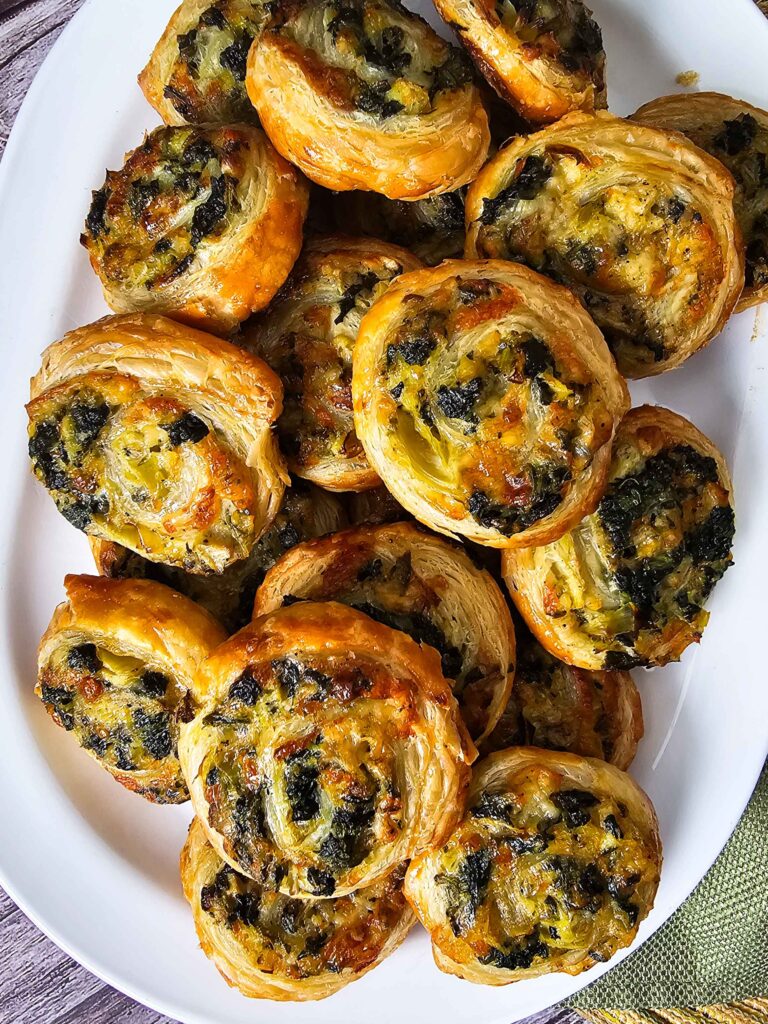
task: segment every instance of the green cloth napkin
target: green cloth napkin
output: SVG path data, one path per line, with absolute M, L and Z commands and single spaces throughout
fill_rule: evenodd
M 741 821 L 715 864 L 686 902 L 637 952 L 591 985 L 567 1000 L 564 1004 L 578 1010 L 661 1008 L 729 1003 L 751 998 L 768 998 L 768 761 Z

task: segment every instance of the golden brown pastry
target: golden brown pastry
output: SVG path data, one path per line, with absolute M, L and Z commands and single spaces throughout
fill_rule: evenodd
M 521 115 L 535 123 L 551 122 L 574 110 L 591 110 L 606 106 L 605 59 L 601 32 L 590 11 L 580 0 L 501 0 L 496 5 L 487 0 L 434 0 L 438 11 L 456 32 L 478 68 L 501 96 L 514 106 Z
M 574 113 L 535 135 L 515 139 L 489 162 L 468 191 L 466 256 L 520 260 L 568 285 L 577 293 L 606 337 L 624 376 L 641 377 L 657 374 L 679 365 L 719 333 L 737 302 L 744 283 L 744 257 L 739 229 L 733 211 L 734 181 L 722 165 L 678 134 L 662 132 L 600 112 L 593 114 Z
M 333 491 L 365 490 L 379 483 L 378 475 L 370 467 L 355 432 L 352 409 L 352 352 L 362 316 L 399 273 L 420 268 L 420 262 L 404 249 L 370 238 L 324 237 L 308 242 L 295 270 L 267 312 L 247 325 L 238 341 L 266 361 L 281 376 L 285 390 L 284 409 L 277 426 L 280 443 L 293 473 Z
M 232 330 L 252 312 L 264 308 L 288 276 L 301 247 L 303 221 L 309 204 L 306 183 L 275 151 L 262 131 L 255 126 L 237 125 L 225 127 L 160 127 L 149 133 L 119 171 L 108 171 L 104 185 L 94 193 L 81 241 L 102 284 L 106 301 L 115 312 L 148 311 L 170 314 L 176 319 L 223 334 Z
M 645 406 L 630 410 L 616 435 L 607 489 L 595 512 L 556 542 L 525 552 L 505 552 L 502 568 L 512 596 L 527 623 L 544 647 L 566 662 L 590 670 L 659 665 L 678 660 L 689 644 L 699 641 L 710 614 L 703 608 L 712 588 L 732 563 L 731 548 L 734 531 L 732 489 L 725 461 L 713 443 L 686 419 L 662 407 Z
M 745 102 L 719 93 L 701 92 L 665 96 L 645 104 L 631 117 L 634 121 L 662 129 L 682 132 L 697 145 L 721 161 L 734 177 L 736 185 L 734 206 L 746 248 L 746 268 L 745 287 L 736 309 L 742 310 L 768 299 L 768 113 Z
M 494 547 L 525 547 L 556 538 L 595 507 L 605 481 L 614 429 L 629 404 L 628 393 L 601 334 L 570 291 L 516 263 L 497 261 L 447 261 L 436 268 L 403 275 L 371 309 L 361 324 L 354 356 L 353 389 L 356 430 L 370 462 L 396 499 L 420 521 L 440 532 L 464 537 Z
M 260 0 L 184 0 L 174 13 L 138 79 L 144 95 L 166 124 L 229 124 L 242 121 L 257 121 L 256 113 L 247 97 L 245 82 L 247 56 L 254 37 L 259 34 L 269 15 L 270 5 Z
M 64 582 L 67 600 L 58 606 L 39 646 L 37 692 L 54 722 L 72 734 L 82 748 L 125 787 L 156 803 L 182 803 L 189 797 L 179 765 L 177 743 L 180 723 L 194 716 L 198 695 L 194 680 L 196 667 L 227 637 L 220 625 L 198 605 L 158 583 L 141 580 L 110 580 L 97 577 L 68 575 Z
M 29 405 L 29 452 L 35 474 L 46 486 L 61 513 L 74 526 L 93 537 L 121 544 L 153 561 L 178 566 L 195 573 L 219 573 L 229 565 L 246 558 L 277 514 L 287 478 L 271 427 L 281 411 L 282 388 L 278 379 L 262 361 L 219 339 L 159 316 L 138 314 L 108 317 L 67 334 L 44 352 L 41 369 L 32 380 Z
M 464 216 L 464 190 L 460 189 L 417 201 L 391 200 L 377 193 L 360 191 L 334 194 L 330 202 L 332 216 L 337 229 L 357 234 L 371 235 L 405 247 L 415 254 L 425 265 L 434 266 L 446 259 L 462 257 L 465 237 Z
M 548 653 L 516 617 L 517 661 L 513 691 L 495 728 L 479 746 L 483 756 L 514 746 L 533 746 L 602 759 L 626 771 L 633 760 L 644 729 L 640 696 L 630 674 L 625 671 L 596 672 L 569 666 Z
M 266 859 L 279 863 L 281 892 L 300 898 L 341 896 L 380 880 L 407 858 L 446 836 L 461 815 L 471 760 L 476 756 L 435 652 L 343 605 L 299 603 L 255 620 L 219 648 L 201 667 L 197 680 L 208 698 L 195 719 L 181 730 L 180 758 L 195 809 L 217 853 L 240 872 L 257 879 Z
M 341 897 L 298 900 L 280 893 L 280 873 L 276 862 L 266 862 L 258 881 L 245 877 L 222 860 L 207 840 L 204 826 L 195 818 L 180 858 L 184 893 L 191 906 L 201 947 L 228 983 L 247 997 L 297 1001 L 326 998 L 374 968 L 397 948 L 416 920 L 402 892 L 403 868 L 398 868 L 375 884 Z
M 454 190 L 472 180 L 484 162 L 490 141 L 487 117 L 468 62 L 459 50 L 444 41 L 418 16 L 387 0 L 286 0 L 250 50 L 246 82 L 248 94 L 276 148 L 312 180 L 330 189 L 375 191 L 394 199 L 418 199 Z
M 257 542 L 247 558 L 230 566 L 220 574 L 203 576 L 187 572 L 183 568 L 151 562 L 143 556 L 115 543 L 90 537 L 90 544 L 99 573 L 112 578 L 145 578 L 157 580 L 184 594 L 212 613 L 231 635 L 251 620 L 255 593 L 265 574 L 283 553 L 303 541 L 339 530 L 346 525 L 346 517 L 339 502 L 330 494 L 301 481 L 294 481 L 284 495 L 280 510 L 267 531 Z
M 420 644 L 432 646 L 440 655 L 443 675 L 450 681 L 467 729 L 476 743 L 492 729 L 509 699 L 515 668 L 515 634 L 511 616 L 500 589 L 488 573 L 476 568 L 463 549 L 408 522 L 353 529 L 299 545 L 276 562 L 257 592 L 253 615 L 260 616 L 297 600 L 340 601 L 364 612 L 376 621 L 405 632 Z
M 432 938 L 435 961 L 441 970 L 479 984 L 501 985 L 557 971 L 575 975 L 611 958 L 617 950 L 630 945 L 653 904 L 658 885 L 662 854 L 655 811 L 644 793 L 628 775 L 604 761 L 532 748 L 511 748 L 484 759 L 474 771 L 466 815 L 447 841 L 413 859 L 406 874 L 405 893 Z

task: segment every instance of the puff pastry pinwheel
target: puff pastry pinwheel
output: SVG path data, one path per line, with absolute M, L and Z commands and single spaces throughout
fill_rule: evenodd
M 265 307 L 289 274 L 301 247 L 303 222 L 308 206 L 308 188 L 299 175 L 277 154 L 260 128 L 237 124 L 229 127 L 160 127 L 149 133 L 142 144 L 128 155 L 120 171 L 109 171 L 102 187 L 94 192 L 81 240 L 101 281 L 106 302 L 115 312 L 150 311 L 169 314 L 182 321 L 220 333 L 228 333 L 252 312 Z
M 138 79 L 144 95 L 166 124 L 228 124 L 258 120 L 255 111 L 248 98 L 245 87 L 247 56 L 253 40 L 263 28 L 269 16 L 270 4 L 261 0 L 184 0 L 173 15 Z
M 555 539 L 595 507 L 607 472 L 614 429 L 629 404 L 627 390 L 600 332 L 570 291 L 518 264 L 500 261 L 447 261 L 436 268 L 403 275 L 368 312 L 360 328 L 352 365 L 355 425 L 370 462 L 396 499 L 419 520 L 441 533 L 462 536 L 493 547 L 523 547 Z
M 301 602 L 258 619 L 224 644 L 201 666 L 197 681 L 209 697 L 195 719 L 183 727 L 178 750 L 193 803 L 214 848 L 232 867 L 257 880 L 266 861 L 276 861 L 281 891 L 299 898 L 341 896 L 377 881 L 429 844 L 442 841 L 461 815 L 474 747 L 466 733 L 436 652 L 344 605 Z
M 467 256 L 516 259 L 567 284 L 577 293 L 606 337 L 624 376 L 645 377 L 676 367 L 720 332 L 738 299 L 744 283 L 744 252 L 733 208 L 734 182 L 722 164 L 676 133 L 661 132 L 600 111 L 594 114 L 574 113 L 534 135 L 515 139 L 486 165 L 467 194 Z
M 697 145 L 721 161 L 734 177 L 736 184 L 734 205 L 746 248 L 746 267 L 745 288 L 737 306 L 738 311 L 768 300 L 768 113 L 745 102 L 719 93 L 702 92 L 665 96 L 644 105 L 632 116 L 632 120 L 654 127 L 682 132 Z
M 359 190 L 380 192 L 392 199 L 418 199 L 453 190 L 473 180 L 487 156 L 490 138 L 487 115 L 472 77 L 471 67 L 460 50 L 445 42 L 420 18 L 391 0 L 286 0 L 250 50 L 246 82 L 248 93 L 268 134 L 278 151 L 318 184 L 337 191 Z
M 502 0 L 494 5 L 487 0 L 435 0 L 435 5 L 442 16 L 455 30 L 480 71 L 494 87 L 522 116 L 535 123 L 551 122 L 574 110 L 591 110 L 606 106 L 605 59 L 601 32 L 590 11 L 580 0 Z
M 298 900 L 280 893 L 280 874 L 276 862 L 267 862 L 257 880 L 243 876 L 222 860 L 207 840 L 203 825 L 195 818 L 181 856 L 181 876 L 186 899 L 190 902 L 201 947 L 227 981 L 245 996 L 283 1001 L 315 1000 L 330 996 L 378 965 L 397 948 L 416 920 L 402 892 L 403 868 L 397 868 L 375 884 L 341 897 Z
M 287 478 L 271 428 L 280 413 L 282 389 L 279 380 L 263 362 L 219 339 L 159 316 L 137 314 L 109 317 L 71 332 L 45 350 L 41 368 L 31 382 L 29 451 L 35 475 L 45 484 L 59 510 L 72 525 L 96 538 L 116 542 L 151 559 L 198 573 L 216 573 L 247 557 L 278 511 Z
M 531 551 L 504 553 L 503 572 L 514 600 L 530 628 L 546 648 L 566 662 L 592 670 L 661 665 L 678 660 L 689 644 L 699 641 L 709 616 L 704 606 L 709 594 L 732 562 L 731 547 L 734 531 L 732 489 L 724 459 L 713 443 L 683 417 L 660 407 L 644 406 L 632 410 L 621 424 L 616 438 L 607 489 L 595 512 L 556 542 Z
M 292 472 L 332 491 L 367 490 L 380 482 L 378 476 L 369 465 L 355 431 L 352 408 L 352 352 L 362 316 L 399 273 L 420 267 L 420 262 L 404 249 L 369 238 L 328 237 L 309 241 L 290 279 L 265 314 L 245 326 L 239 342 L 265 360 L 281 377 L 285 390 L 284 410 L 278 422 L 278 435 Z
M 464 190 L 460 189 L 417 201 L 393 200 L 372 192 L 339 193 L 332 202 L 336 224 L 349 232 L 371 235 L 403 246 L 411 251 L 426 265 L 435 266 L 445 259 L 462 257 L 465 237 L 464 214 Z
M 408 633 L 413 639 L 436 649 L 441 657 L 443 675 L 450 681 L 467 729 L 476 743 L 492 729 L 509 699 L 514 674 L 515 634 L 511 616 L 499 587 L 488 573 L 475 567 L 462 548 L 406 522 L 376 527 L 361 527 L 299 545 L 276 563 L 257 592 L 253 614 L 262 615 L 298 599 L 317 601 L 339 601 L 363 611 L 377 621 Z
M 432 939 L 435 962 L 441 970 L 478 984 L 501 985 L 557 971 L 575 975 L 611 958 L 616 951 L 630 944 L 653 904 L 658 885 L 662 856 L 656 816 L 649 799 L 627 774 L 601 760 L 523 746 L 492 754 L 476 766 L 465 816 L 445 843 L 413 859 L 406 874 L 405 893 Z
M 494 730 L 479 746 L 483 756 L 513 746 L 533 746 L 602 759 L 623 770 L 627 769 L 633 760 L 644 729 L 640 696 L 630 674 L 625 671 L 596 672 L 569 666 L 546 651 L 517 619 L 515 625 L 517 644 L 517 663 L 513 692 Z
M 118 544 L 92 537 L 89 540 L 99 573 L 111 578 L 144 578 L 155 579 L 186 595 L 213 614 L 231 635 L 251 620 L 255 594 L 267 571 L 283 553 L 302 541 L 341 529 L 346 523 L 346 517 L 340 504 L 332 495 L 301 481 L 297 481 L 285 492 L 280 510 L 267 531 L 257 542 L 247 558 L 228 567 L 221 574 L 203 576 L 186 571 L 182 568 L 151 562 L 143 556 Z
M 189 798 L 176 753 L 180 722 L 193 717 L 198 694 L 193 677 L 198 666 L 227 635 L 210 615 L 187 598 L 156 582 L 69 575 L 65 578 L 66 602 L 59 605 L 39 645 L 37 693 L 55 722 L 74 736 L 82 748 L 125 787 L 156 803 L 181 803 Z

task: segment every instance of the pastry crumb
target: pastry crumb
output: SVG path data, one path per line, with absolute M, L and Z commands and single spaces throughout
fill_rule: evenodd
M 700 80 L 700 74 L 694 70 L 687 70 L 679 73 L 676 77 L 677 84 L 688 88 L 696 86 Z

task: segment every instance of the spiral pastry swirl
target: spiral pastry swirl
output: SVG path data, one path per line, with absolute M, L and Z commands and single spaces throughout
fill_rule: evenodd
M 248 997 L 300 1001 L 325 998 L 366 974 L 395 950 L 416 920 L 402 892 L 403 868 L 398 868 L 375 884 L 341 897 L 298 900 L 280 893 L 280 875 L 271 864 L 255 880 L 239 874 L 218 855 L 208 841 L 202 823 L 195 818 L 181 856 L 181 875 L 185 895 L 191 906 L 200 943 L 228 983 Z
M 400 504 L 432 529 L 495 547 L 526 547 L 559 536 L 594 507 L 605 479 L 614 429 L 629 403 L 626 389 L 601 334 L 569 291 L 519 265 L 502 261 L 447 261 L 436 268 L 403 275 L 370 310 L 360 328 L 352 366 L 355 424 L 370 463 Z
M 226 124 L 257 121 L 256 113 L 248 98 L 245 86 L 247 56 L 254 38 L 260 33 L 269 16 L 269 4 L 258 0 L 184 0 L 173 15 L 138 79 L 143 94 L 167 125 L 200 124 Z
M 604 111 L 593 114 L 573 113 L 541 132 L 514 140 L 488 163 L 468 191 L 466 256 L 520 260 L 566 284 L 577 293 L 604 334 L 625 377 L 646 377 L 676 367 L 719 333 L 736 304 L 744 284 L 744 252 L 733 208 L 734 181 L 721 164 L 676 133 L 667 133 L 629 122 Z
M 81 241 L 103 286 L 105 300 L 115 312 L 148 311 L 168 314 L 179 320 L 222 334 L 230 332 L 252 312 L 264 308 L 288 276 L 301 247 L 303 221 L 308 207 L 308 188 L 296 171 L 277 154 L 260 128 L 233 124 L 225 127 L 160 127 L 149 133 L 142 144 L 127 156 L 122 169 L 108 172 L 103 186 L 94 192 Z
M 240 343 L 263 359 L 281 376 L 285 390 L 284 409 L 277 425 L 279 440 L 293 474 L 335 491 L 366 490 L 380 481 L 368 462 L 355 432 L 352 409 L 352 354 L 362 316 L 400 273 L 420 268 L 420 262 L 404 249 L 370 238 L 323 237 L 308 242 L 289 280 L 264 315 L 249 322 L 239 338 Z
M 355 607 L 389 627 L 402 630 L 418 642 L 434 648 L 440 654 L 443 674 L 450 681 L 467 729 L 476 743 L 493 728 L 510 695 L 515 666 L 515 632 L 502 592 L 488 572 L 476 568 L 464 550 L 407 522 L 387 526 L 356 528 L 298 546 L 278 561 L 257 592 L 254 615 L 263 615 L 298 599 L 314 601 L 333 600 Z
M 576 975 L 612 957 L 616 951 L 630 944 L 653 904 L 658 885 L 662 854 L 655 812 L 647 797 L 626 773 L 602 761 L 532 748 L 513 748 L 488 757 L 475 768 L 465 816 L 445 843 L 416 857 L 408 867 L 405 894 L 431 936 L 436 964 L 441 970 L 479 984 L 502 985 L 556 971 Z
M 278 151 L 318 184 L 337 191 L 360 190 L 378 192 L 392 199 L 418 199 L 454 190 L 473 179 L 486 157 L 490 140 L 488 120 L 468 62 L 460 51 L 443 40 L 421 19 L 400 4 L 381 0 L 291 0 L 280 5 L 275 17 L 250 49 L 246 82 L 248 93 L 268 134 Z
M 94 537 L 120 544 L 154 561 L 177 566 L 194 573 L 217 573 L 246 557 L 277 514 L 287 478 L 271 429 L 281 409 L 281 383 L 262 361 L 217 338 L 157 316 L 112 316 L 71 332 L 46 350 L 40 371 L 32 381 L 29 405 L 29 452 L 35 475 L 44 483 L 60 511 L 72 525 Z
M 531 630 L 548 650 L 570 664 L 592 670 L 658 665 L 678 660 L 689 645 L 699 641 L 710 615 L 704 607 L 712 589 L 732 563 L 731 548 L 735 525 L 731 482 L 725 462 L 715 445 L 685 418 L 661 407 L 645 406 L 630 410 L 617 432 L 606 492 L 594 512 L 556 542 L 530 551 L 503 554 L 503 572 L 512 596 Z
M 179 754 L 195 808 L 217 853 L 239 871 L 257 880 L 266 862 L 276 862 L 282 892 L 299 898 L 341 896 L 378 881 L 411 855 L 444 837 L 460 816 L 474 748 L 464 729 L 435 652 L 343 605 L 299 603 L 256 620 L 219 648 L 202 666 L 197 680 L 209 697 L 195 719 L 183 727 Z
M 227 635 L 214 619 L 194 603 L 157 582 L 68 575 L 64 582 L 67 600 L 58 606 L 39 646 L 37 693 L 54 722 L 73 735 L 81 747 L 122 785 L 156 803 L 182 803 L 189 797 L 179 764 L 177 746 L 180 723 L 194 716 L 198 695 L 194 680 L 197 667 Z

